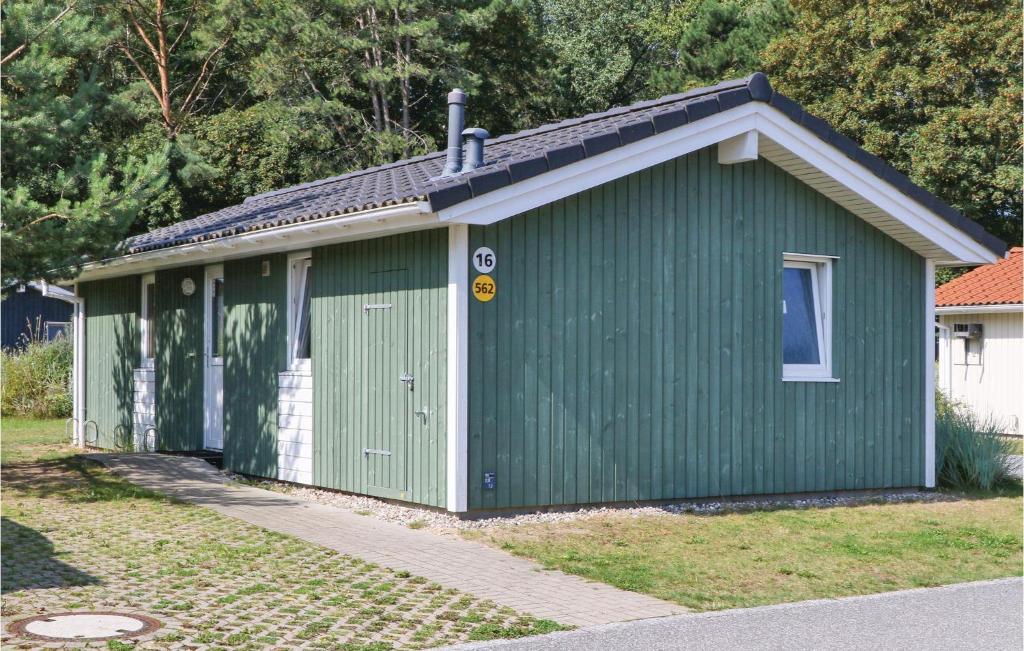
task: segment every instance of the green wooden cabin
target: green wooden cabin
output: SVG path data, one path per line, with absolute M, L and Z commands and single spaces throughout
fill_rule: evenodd
M 448 151 L 252 197 L 240 205 L 131 239 L 119 257 L 85 266 L 77 280 L 75 422 L 80 442 L 106 448 L 178 451 L 221 450 L 225 467 L 236 472 L 405 501 L 457 512 L 633 501 L 934 485 L 933 358 L 933 284 L 936 265 L 991 263 L 1006 252 L 1000 242 L 780 94 L 760 75 L 485 141 L 472 129 L 459 148 L 464 94 L 451 94 L 452 147 Z

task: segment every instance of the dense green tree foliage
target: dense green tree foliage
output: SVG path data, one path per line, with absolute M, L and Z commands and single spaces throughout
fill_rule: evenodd
M 3 279 L 55 276 L 85 258 L 109 255 L 122 237 L 240 202 L 252 194 L 436 150 L 444 140 L 446 92 L 457 85 L 470 93 L 468 121 L 497 135 L 768 69 L 772 83 L 1012 243 L 1020 241 L 1020 9 L 1004 0 L 959 3 L 948 0 L 841 1 L 807 0 L 519 0 L 99 0 L 9 0 L 2 8 L 3 224 Z
M 793 0 L 799 16 L 791 31 L 771 43 L 764 54 L 764 64 L 773 85 L 891 164 L 1010 243 L 1020 243 L 1022 214 L 1021 191 L 1021 3 L 1007 0 Z
M 103 83 L 96 53 L 110 46 L 112 34 L 109 23 L 84 4 L 69 11 L 46 0 L 35 0 L 5 4 L 3 11 L 2 146 L 0 153 L 3 175 L 0 198 L 3 282 L 38 277 L 50 279 L 68 274 L 85 256 L 105 256 L 130 229 L 137 215 L 164 182 L 166 147 L 155 147 L 141 156 L 128 156 L 115 162 L 116 140 L 109 138 L 101 126 L 117 109 Z

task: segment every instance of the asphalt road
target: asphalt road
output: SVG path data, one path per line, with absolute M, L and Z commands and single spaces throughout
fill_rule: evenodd
M 455 647 L 462 651 L 473 649 L 493 649 L 503 651 L 605 651 L 628 650 L 659 651 L 682 649 L 787 649 L 972 649 L 1020 651 L 1024 646 L 1024 620 L 1022 614 L 1024 583 L 1020 577 L 832 600 L 817 600 L 782 605 L 678 616 L 614 624 L 517 640 L 471 644 Z

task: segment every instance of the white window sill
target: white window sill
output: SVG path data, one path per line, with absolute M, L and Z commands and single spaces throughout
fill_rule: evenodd
M 312 369 L 290 369 L 288 370 L 282 371 L 278 374 L 281 376 L 312 376 Z
M 840 383 L 840 378 L 824 377 L 800 377 L 794 376 L 792 377 L 783 377 L 781 381 L 788 382 L 812 382 L 835 383 Z

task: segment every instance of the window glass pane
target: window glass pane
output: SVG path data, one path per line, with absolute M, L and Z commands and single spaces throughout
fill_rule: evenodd
M 146 336 L 143 343 L 144 347 L 144 357 L 151 360 L 155 355 L 155 283 L 147 283 L 145 290 L 144 318 L 147 324 L 146 331 Z
M 295 360 L 306 360 L 311 358 L 310 318 L 311 274 L 311 268 L 308 262 L 300 267 L 300 280 L 301 294 L 297 308 L 295 328 L 296 337 Z
M 222 357 L 224 349 L 224 308 L 223 285 L 223 279 L 214 279 L 213 284 L 212 311 L 211 312 L 213 321 L 212 326 L 212 331 L 213 337 L 212 342 L 213 348 L 212 353 L 213 357 Z
M 784 303 L 783 326 L 783 350 L 784 364 L 820 364 L 811 268 L 787 268 L 783 272 L 783 299 Z

